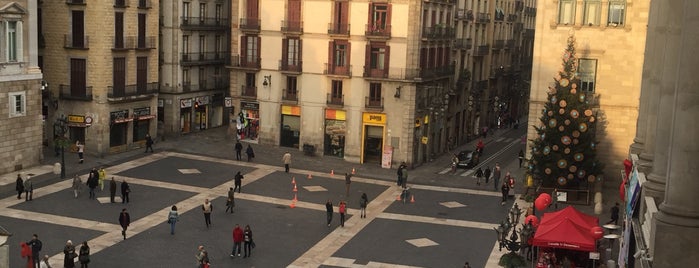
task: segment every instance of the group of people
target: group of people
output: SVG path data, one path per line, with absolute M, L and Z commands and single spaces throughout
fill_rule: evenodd
M 238 140 L 236 143 L 234 148 L 236 152 L 236 160 L 240 161 L 242 158 L 242 153 L 243 147 L 242 143 Z M 247 156 L 247 161 L 250 162 L 255 156 L 254 151 L 250 144 L 249 143 L 245 151 L 245 152 Z
M 89 199 L 96 199 L 96 194 L 95 190 L 99 187 L 100 191 L 104 191 L 104 181 L 106 178 L 106 172 L 102 166 L 99 170 L 93 168 L 89 174 L 86 183 L 85 183 L 89 189 Z M 131 191 L 130 186 L 125 179 L 121 181 L 120 188 L 122 203 L 129 203 L 129 195 Z M 77 198 L 82 188 L 83 182 L 79 175 L 75 174 L 72 180 L 72 189 L 74 194 L 74 198 Z M 111 203 L 116 203 L 115 200 L 117 188 L 117 182 L 113 176 L 109 182 L 110 200 Z
M 26 176 L 26 180 L 22 178 L 21 174 L 17 174 L 16 185 L 16 190 L 18 194 L 16 199 L 21 199 L 21 196 L 23 192 L 25 195 L 25 201 L 32 201 L 33 197 L 33 182 L 29 179 L 31 178 L 30 176 Z

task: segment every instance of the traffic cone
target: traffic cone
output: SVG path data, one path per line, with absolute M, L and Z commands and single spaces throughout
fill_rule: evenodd
M 312 177 L 313 176 L 309 173 L 307 177 L 307 179 L 311 179 Z
M 414 195 L 411 195 L 411 198 L 410 203 L 414 203 L 415 202 Z
M 334 175 L 334 170 L 331 170 L 330 174 L 331 176 Z
M 294 203 L 298 201 L 297 196 L 295 193 L 293 200 L 292 200 Z
M 295 179 L 295 177 L 292 177 L 292 184 L 296 185 L 294 184 L 296 184 Z
M 293 192 L 297 192 L 297 187 L 295 183 L 294 185 Z
M 295 208 L 296 204 L 296 202 L 292 201 L 291 205 L 290 203 L 290 208 Z
M 400 193 L 397 197 L 396 201 L 401 201 L 402 199 L 401 200 L 401 195 Z
M 352 170 L 351 174 L 353 174 L 354 176 L 355 172 L 355 168 L 352 168 Z

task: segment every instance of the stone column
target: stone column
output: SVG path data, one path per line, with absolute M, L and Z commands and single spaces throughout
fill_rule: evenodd
M 699 92 L 697 88 L 699 84 L 695 73 L 699 68 L 699 55 L 692 53 L 682 53 L 677 55 L 677 66 L 674 101 L 671 105 L 673 110 L 672 117 L 661 119 L 671 121 L 670 142 L 666 190 L 664 201 L 660 206 L 652 225 L 654 267 L 695 267 L 699 261 L 699 254 L 692 254 L 699 249 L 699 203 L 696 199 L 699 182 L 697 178 L 697 167 L 696 160 L 699 156 L 699 143 L 696 138 L 699 137 Z M 661 2 L 670 7 L 662 15 L 671 19 L 670 31 L 680 37 L 678 51 L 690 52 L 699 46 L 699 18 L 695 14 L 699 9 L 699 1 L 693 0 L 671 0 Z M 663 65 L 673 68 L 676 66 Z
M 24 51 L 29 54 L 29 58 L 28 73 L 42 73 L 38 65 L 38 7 L 37 0 L 28 0 L 28 48 L 30 49 Z

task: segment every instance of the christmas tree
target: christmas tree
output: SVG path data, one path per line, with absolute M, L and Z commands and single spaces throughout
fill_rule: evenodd
M 554 79 L 555 83 L 548 88 L 548 101 L 544 104 L 540 125 L 534 127 L 537 133 L 537 137 L 532 139 L 531 158 L 529 162 L 528 171 L 534 178 L 539 179 L 544 187 L 571 189 L 578 189 L 595 182 L 602 172 L 602 165 L 596 160 L 596 151 L 598 143 L 595 138 L 597 115 L 593 110 L 594 98 L 593 94 L 579 89 L 580 81 L 577 75 L 577 62 L 574 36 L 570 36 L 567 41 L 567 47 L 563 56 L 563 67 Z

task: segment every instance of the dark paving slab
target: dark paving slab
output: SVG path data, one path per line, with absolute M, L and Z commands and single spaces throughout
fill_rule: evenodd
M 394 202 L 384 211 L 389 213 L 404 214 L 428 217 L 434 217 L 461 220 L 494 223 L 498 223 L 502 221 L 514 202 L 511 197 L 505 205 L 501 205 L 501 197 L 460 193 L 425 190 L 412 188 L 409 192 L 415 197 L 415 203 Z M 466 207 L 462 207 L 450 208 L 440 205 L 440 203 L 454 201 L 466 205 Z
M 117 175 L 142 178 L 146 179 L 186 185 L 211 188 L 228 181 L 232 182 L 234 176 L 237 171 L 241 171 L 244 174 L 254 170 L 254 168 L 206 161 L 195 160 L 178 157 L 169 157 L 118 173 Z M 177 169 L 196 169 L 202 173 L 192 174 L 183 174 Z
M 334 175 L 338 178 L 342 177 L 342 180 L 318 176 L 307 179 L 307 175 L 295 173 L 275 172 L 242 187 L 242 192 L 268 196 L 278 198 L 291 200 L 294 196 L 292 178 L 295 178 L 297 189 L 297 197 L 299 201 L 324 204 L 330 198 L 336 206 L 340 200 L 345 200 L 349 208 L 359 209 L 359 200 L 362 193 L 366 192 L 370 201 L 381 193 L 386 190 L 386 186 L 379 185 L 354 181 L 351 183 L 350 194 L 349 198 L 345 196 L 346 192 L 344 176 Z M 328 190 L 314 192 L 303 188 L 309 186 L 321 186 Z
M 370 261 L 424 267 L 461 267 L 465 261 L 469 261 L 472 267 L 484 267 L 488 257 L 494 245 L 494 231 L 488 230 L 421 223 L 382 219 L 375 219 L 334 254 L 333 257 L 356 259 L 355 264 L 365 265 Z M 418 248 L 404 240 L 427 238 L 439 244 L 439 245 Z
M 72 227 L 18 219 L 0 216 L 0 222 L 3 228 L 7 229 L 12 234 L 7 241 L 9 247 L 10 267 L 26 267 L 26 262 L 21 257 L 19 243 L 31 240 L 33 234 L 37 234 L 43 245 L 41 255 L 47 255 L 52 256 L 58 253 L 62 253 L 63 249 L 67 240 L 72 240 L 74 245 L 99 236 L 103 234 L 102 232 L 79 228 L 79 226 Z
M 180 220 L 177 225 L 175 235 L 169 235 L 169 226 L 165 221 L 167 216 L 163 214 L 163 223 L 132 237 L 92 256 L 91 267 L 121 268 L 126 267 L 195 267 L 195 254 L 198 245 L 204 245 L 209 252 L 213 267 L 231 267 L 235 266 L 256 267 L 286 267 L 334 229 L 325 225 L 325 212 L 299 208 L 292 209 L 287 206 L 282 206 L 239 199 L 236 202 L 235 214 L 225 213 L 225 200 L 221 198 L 211 200 L 215 207 L 212 216 L 212 228 L 206 229 L 203 214 L 198 207 L 180 215 Z M 256 245 L 251 258 L 229 258 L 233 245 L 231 232 L 236 224 L 240 224 L 242 229 L 246 225 L 250 224 Z
M 101 203 L 96 200 L 88 199 L 89 193 L 84 187 L 76 200 L 71 189 L 67 189 L 53 193 L 48 195 L 35 197 L 33 201 L 21 203 L 11 207 L 16 209 L 63 216 L 110 223 L 114 224 L 118 224 L 118 217 L 122 208 L 127 208 L 133 222 L 156 211 L 180 201 L 192 197 L 195 193 L 173 190 L 164 188 L 152 187 L 130 183 L 130 203 L 126 204 L 116 203 Z M 102 191 L 97 191 L 97 197 L 105 197 L 109 198 L 109 191 L 106 190 Z

